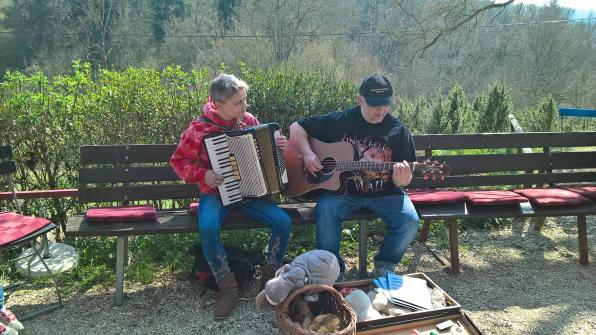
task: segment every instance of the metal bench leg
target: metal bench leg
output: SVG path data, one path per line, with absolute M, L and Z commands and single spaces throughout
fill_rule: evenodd
M 420 244 L 424 244 L 427 242 L 430 224 L 431 222 L 431 220 L 424 219 L 423 221 L 423 225 L 419 236 L 419 242 Z
M 117 236 L 117 244 L 116 267 L 116 287 L 115 304 L 119 306 L 123 305 L 123 297 L 124 275 L 124 267 L 127 257 L 127 236 Z
M 448 219 L 449 231 L 450 254 L 451 268 L 451 273 L 460 273 L 460 268 L 458 250 L 458 242 L 457 219 Z
M 589 265 L 588 251 L 587 232 L 586 215 L 580 215 L 577 217 L 578 231 L 579 253 L 579 258 L 580 264 L 585 265 Z
M 44 234 L 42 237 L 43 253 L 43 257 L 47 259 L 48 258 L 50 257 L 49 248 L 49 243 L 48 239 L 47 234 Z
M 535 231 L 540 232 L 543 228 L 545 224 L 545 222 L 547 218 L 545 217 L 538 217 L 534 218 L 534 227 Z
M 38 315 L 60 308 L 64 305 L 61 294 L 57 279 L 45 261 L 41 250 L 37 248 L 35 241 L 34 240 L 31 247 L 34 252 L 34 257 L 38 257 L 40 261 L 50 276 L 54 284 L 56 291 L 58 302 L 46 306 L 35 311 L 24 314 L 19 317 L 20 321 L 25 321 L 30 319 Z
M 360 220 L 359 225 L 360 230 L 359 249 L 359 278 L 363 279 L 368 277 L 367 268 L 367 220 Z

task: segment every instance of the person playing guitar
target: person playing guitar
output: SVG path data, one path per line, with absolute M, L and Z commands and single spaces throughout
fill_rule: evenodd
M 417 232 L 419 220 L 416 210 L 403 188 L 412 181 L 412 169 L 409 162 L 416 162 L 414 142 L 408 129 L 395 117 L 389 113 L 390 107 L 396 105 L 390 81 L 383 75 L 373 75 L 366 78 L 361 84 L 357 98 L 358 106 L 345 110 L 298 120 L 290 126 L 289 148 L 293 148 L 301 159 L 309 182 L 316 183 L 325 181 L 337 164 L 344 164 L 342 170 L 351 170 L 350 176 L 345 181 L 345 193 L 322 191 L 319 196 L 315 210 L 317 248 L 332 252 L 338 259 L 341 271 L 337 281 L 342 281 L 345 273 L 345 264 L 340 255 L 340 245 L 342 234 L 342 220 L 359 208 L 368 208 L 385 221 L 388 229 L 384 239 L 374 258 L 373 277 L 383 276 L 389 271 L 393 272 Z M 315 145 L 323 142 L 327 143 L 340 142 L 332 145 L 352 147 L 352 157 L 344 158 L 348 163 L 325 159 L 321 160 L 322 155 L 317 155 Z M 292 179 L 289 175 L 290 189 L 292 186 Z M 286 160 L 292 159 L 286 155 Z

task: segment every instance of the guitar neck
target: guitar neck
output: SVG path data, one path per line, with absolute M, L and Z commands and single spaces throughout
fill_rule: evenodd
M 372 162 L 350 161 L 337 161 L 336 170 L 345 171 L 355 171 L 359 170 L 370 171 L 391 171 L 396 162 Z M 413 162 L 408 162 L 411 170 L 414 171 L 417 165 L 421 163 Z

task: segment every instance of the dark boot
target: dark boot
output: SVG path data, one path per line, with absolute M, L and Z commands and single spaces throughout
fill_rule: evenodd
M 235 308 L 237 304 L 239 299 L 239 295 L 235 278 L 233 274 L 230 274 L 216 283 L 220 291 L 220 296 L 216 304 L 214 312 L 214 317 L 217 321 L 217 319 L 225 319 L 232 313 Z
M 275 276 L 275 271 L 270 265 L 266 265 L 261 268 L 261 277 L 260 281 L 259 290 L 260 291 L 264 290 L 266 283 Z

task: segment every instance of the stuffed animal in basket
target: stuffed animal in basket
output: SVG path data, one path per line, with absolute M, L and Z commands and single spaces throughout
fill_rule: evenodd
M 256 302 L 257 308 L 263 308 L 269 305 L 276 305 L 282 302 L 294 288 L 301 287 L 312 284 L 319 284 L 332 286 L 339 274 L 339 266 L 336 256 L 329 252 L 324 250 L 312 250 L 298 256 L 289 264 L 285 265 L 276 271 L 276 276 L 267 282 L 264 290 L 257 295 Z M 309 296 L 304 298 L 309 301 Z

